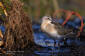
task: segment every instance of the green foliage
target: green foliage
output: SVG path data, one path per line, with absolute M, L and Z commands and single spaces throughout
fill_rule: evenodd
M 1 1 L 4 6 L 4 7 L 8 12 L 10 8 L 10 6 L 11 4 L 9 0 L 3 0 Z M 4 21 L 5 19 L 4 9 L 1 7 L 0 8 L 0 19 Z M 4 15 L 4 16 L 3 17 L 3 15 Z
M 4 6 L 7 11 L 10 10 L 11 6 L 11 4 L 10 0 L 3 0 L 3 2 Z
M 34 17 L 35 18 L 36 15 L 36 12 L 39 13 L 39 11 L 40 11 L 40 17 L 44 16 L 44 15 L 52 15 L 54 13 L 54 10 L 56 10 L 55 8 L 57 7 L 57 6 L 55 2 L 53 2 L 53 0 L 36 0 L 36 1 L 35 0 L 21 0 L 22 2 L 24 2 L 24 10 L 27 12 L 28 12 L 29 15 L 30 15 L 30 17 Z M 82 1 L 79 0 L 54 0 L 55 1 L 58 3 L 58 7 L 61 9 L 62 8 L 67 10 L 71 10 L 80 13 L 83 16 L 85 15 L 85 11 L 84 10 L 85 10 L 84 5 L 83 6 L 81 6 L 82 3 L 81 3 Z M 39 5 L 36 5 L 36 3 L 38 4 L 38 3 L 40 3 Z M 40 10 L 38 10 L 39 8 Z M 84 2 L 84 1 L 83 1 Z M 54 4 L 55 3 L 55 4 Z M 38 10 L 38 11 L 37 10 Z

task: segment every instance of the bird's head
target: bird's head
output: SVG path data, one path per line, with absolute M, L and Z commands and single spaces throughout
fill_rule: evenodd
M 44 16 L 42 19 L 42 23 L 43 22 L 49 23 L 52 22 L 52 18 L 48 16 Z

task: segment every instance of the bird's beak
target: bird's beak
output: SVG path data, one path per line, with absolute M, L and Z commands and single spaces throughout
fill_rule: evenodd
M 51 23 L 54 24 L 56 22 L 52 20 Z
M 54 20 L 50 18 L 49 20 L 52 21 Z
M 57 23 L 56 19 L 52 19 L 51 22 L 53 24 Z

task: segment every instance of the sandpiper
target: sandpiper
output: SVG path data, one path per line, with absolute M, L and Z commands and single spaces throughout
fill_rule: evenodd
M 42 18 L 41 29 L 44 33 L 45 32 L 48 36 L 54 40 L 54 48 L 56 45 L 56 40 L 64 39 L 68 37 L 72 37 L 76 35 L 77 34 L 73 33 L 73 29 L 67 29 L 63 27 L 63 26 L 58 23 L 52 21 L 52 18 L 48 16 L 45 16 Z M 59 45 L 61 44 L 57 43 L 59 47 Z

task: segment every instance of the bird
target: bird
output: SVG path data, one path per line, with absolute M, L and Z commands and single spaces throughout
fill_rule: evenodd
M 73 32 L 73 29 L 68 29 L 64 27 L 60 24 L 54 21 L 53 20 L 50 16 L 46 16 L 42 17 L 41 27 L 40 25 L 41 28 L 41 31 L 47 34 L 49 37 L 50 38 L 54 40 L 54 47 L 56 47 L 56 39 L 57 40 L 61 40 L 69 37 L 73 37 L 76 36 L 76 33 Z M 60 43 L 58 43 L 57 42 L 58 46 L 60 46 Z

